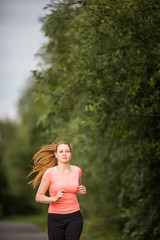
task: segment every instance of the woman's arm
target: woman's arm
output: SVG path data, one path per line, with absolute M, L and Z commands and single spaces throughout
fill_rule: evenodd
M 58 191 L 56 196 L 50 197 L 49 197 L 45 195 L 49 187 L 49 182 L 46 180 L 42 178 L 42 180 L 36 194 L 35 200 L 37 200 L 35 201 L 43 204 L 47 204 L 58 201 L 59 199 L 63 197 L 64 191 L 62 190 Z
M 85 186 L 82 185 L 82 180 L 80 176 L 79 181 L 79 185 L 77 193 L 79 195 L 85 195 L 86 194 L 86 190 Z

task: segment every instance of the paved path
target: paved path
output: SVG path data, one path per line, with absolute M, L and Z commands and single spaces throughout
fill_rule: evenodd
M 0 220 L 0 240 L 48 240 L 47 234 L 41 231 L 35 224 L 23 222 L 13 221 L 6 221 Z

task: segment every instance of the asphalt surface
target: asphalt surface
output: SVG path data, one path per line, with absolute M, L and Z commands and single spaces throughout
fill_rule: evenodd
M 38 228 L 35 224 L 23 222 L 13 221 L 2 221 L 4 220 L 0 221 L 0 240 L 48 240 L 47 233 L 42 232 L 39 227 Z

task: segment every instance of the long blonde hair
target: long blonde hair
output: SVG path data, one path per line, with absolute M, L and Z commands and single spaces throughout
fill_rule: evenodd
M 69 143 L 65 141 L 61 141 L 57 143 L 58 144 L 52 143 L 53 144 L 43 146 L 33 157 L 34 164 L 31 171 L 28 175 L 27 177 L 28 177 L 33 174 L 37 173 L 37 174 L 34 179 L 29 182 L 28 183 L 28 184 L 32 184 L 34 188 L 39 184 L 45 171 L 49 168 L 58 165 L 58 162 L 55 156 L 55 152 L 57 152 L 57 149 L 60 144 L 65 144 L 69 146 L 71 152 L 71 147 Z

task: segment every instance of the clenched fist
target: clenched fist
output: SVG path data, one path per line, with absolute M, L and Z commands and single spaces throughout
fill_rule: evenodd
M 85 195 L 86 193 L 86 187 L 84 185 L 80 185 L 78 188 L 77 194 L 81 195 Z
M 57 195 L 57 200 L 61 199 L 63 196 L 65 192 L 64 190 L 60 190 L 58 191 L 56 197 Z

